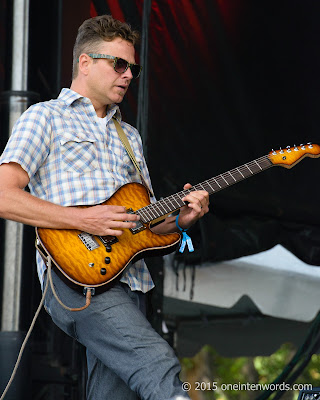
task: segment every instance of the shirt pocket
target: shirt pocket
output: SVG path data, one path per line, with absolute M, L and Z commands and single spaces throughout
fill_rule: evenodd
M 94 137 L 90 137 L 77 133 L 69 132 L 65 132 L 59 137 L 62 163 L 63 171 L 75 172 L 81 174 L 95 170 L 98 166 L 97 144 L 96 141 L 97 141 Z

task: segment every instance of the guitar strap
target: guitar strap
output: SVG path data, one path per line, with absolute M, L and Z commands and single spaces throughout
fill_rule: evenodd
M 120 124 L 115 117 L 112 117 L 113 121 L 120 139 L 122 142 L 132 162 L 137 171 L 140 176 L 142 182 L 149 192 L 150 196 L 153 197 L 153 194 L 151 190 L 145 180 L 142 174 L 142 172 L 136 159 L 130 144 L 127 137 Z

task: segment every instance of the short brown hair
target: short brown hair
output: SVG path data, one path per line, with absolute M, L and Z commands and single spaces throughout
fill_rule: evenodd
M 139 32 L 133 30 L 130 25 L 115 19 L 110 15 L 103 15 L 85 20 L 79 28 L 73 50 L 73 80 L 78 74 L 78 59 L 81 54 L 86 53 L 93 53 L 98 51 L 98 46 L 104 41 L 111 41 L 119 37 L 131 43 L 135 46 L 138 42 L 140 38 Z

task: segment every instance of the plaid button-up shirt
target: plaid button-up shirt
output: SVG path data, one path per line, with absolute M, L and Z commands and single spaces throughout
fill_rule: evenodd
M 101 124 L 90 100 L 69 89 L 63 89 L 57 99 L 33 105 L 21 116 L 15 125 L 6 147 L 0 159 L 0 164 L 12 162 L 19 163 L 28 174 L 30 180 L 29 184 L 30 194 L 53 203 L 65 206 L 88 205 L 100 204 L 109 198 L 121 186 L 130 182 L 140 182 L 140 178 L 127 153 L 118 135 L 112 119 L 114 115 L 120 123 L 127 136 L 145 179 L 151 189 L 151 184 L 147 167 L 143 154 L 141 139 L 137 130 L 128 124 L 121 121 L 120 111 L 117 105 L 108 106 L 105 124 Z M 154 286 L 149 272 L 143 260 L 134 263 L 123 275 L 121 281 L 127 283 L 132 289 L 146 292 Z M 46 266 L 37 252 L 37 265 L 40 282 L 43 286 L 43 276 Z

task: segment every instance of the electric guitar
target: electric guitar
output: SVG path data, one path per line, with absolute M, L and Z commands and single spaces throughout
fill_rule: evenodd
M 136 213 L 141 217 L 134 229 L 125 229 L 121 237 L 109 236 L 97 236 L 76 230 L 64 230 L 40 228 L 36 228 L 36 247 L 42 256 L 46 260 L 50 257 L 53 263 L 67 279 L 77 285 L 87 287 L 98 287 L 106 285 L 115 279 L 133 262 L 146 255 L 167 254 L 175 250 L 179 243 L 181 237 L 179 233 L 165 234 L 155 234 L 150 229 L 150 225 L 178 210 L 186 204 L 181 200 L 192 190 L 205 190 L 212 194 L 274 166 L 281 166 L 290 169 L 306 156 L 315 158 L 320 156 L 320 145 L 308 143 L 307 145 L 301 145 L 273 151 L 262 157 L 198 184 L 187 190 L 184 190 L 151 204 L 147 189 L 141 183 L 129 183 L 119 188 L 103 205 L 121 205 L 126 207 L 128 213 Z

